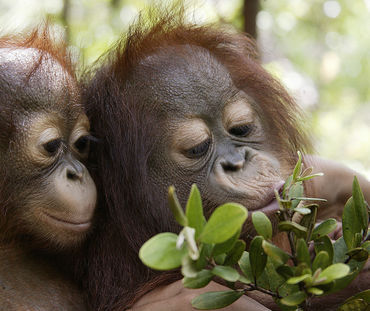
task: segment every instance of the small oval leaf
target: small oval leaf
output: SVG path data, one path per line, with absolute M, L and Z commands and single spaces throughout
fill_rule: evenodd
M 361 232 L 362 226 L 362 225 L 358 219 L 356 213 L 355 209 L 355 205 L 352 196 L 347 202 L 345 205 L 343 212 L 342 219 L 342 225 L 343 237 L 348 248 L 350 250 L 359 246 L 357 242 L 356 233 L 357 233 Z
M 236 282 L 239 278 L 239 274 L 234 268 L 227 266 L 216 266 L 216 267 L 212 269 L 212 273 L 215 275 L 220 277 L 230 282 Z
M 305 240 L 303 239 L 299 239 L 297 242 L 297 248 L 296 252 L 297 254 L 297 258 L 299 262 L 303 262 L 307 264 L 307 266 L 310 266 L 311 264 L 311 260 L 307 244 Z
M 199 272 L 198 272 L 195 278 L 189 278 L 187 277 L 183 278 L 182 282 L 184 286 L 184 287 L 189 288 L 193 288 L 193 289 L 205 287 L 212 279 L 214 276 L 214 274 L 209 270 L 203 270 Z
M 281 265 L 286 263 L 290 257 L 290 256 L 281 249 L 278 247 L 264 240 L 262 243 L 262 246 L 265 253 L 272 259 L 279 264 L 281 264 Z
M 315 228 L 312 233 L 312 239 L 315 240 L 325 235 L 327 235 L 331 232 L 336 229 L 337 225 L 337 221 L 335 220 L 336 219 L 330 218 L 324 221 L 316 227 Z
M 314 287 L 311 287 L 307 289 L 308 292 L 314 295 L 318 296 L 323 294 L 324 292 L 324 291 L 318 288 Z
M 258 234 L 262 236 L 269 241 L 272 237 L 272 225 L 269 219 L 263 212 L 258 211 L 252 213 L 252 221 L 255 228 Z
M 191 190 L 188 201 L 187 200 L 186 210 L 186 214 L 187 222 L 188 226 L 194 228 L 195 230 L 195 237 L 197 240 L 199 236 L 202 232 L 204 226 L 205 220 L 203 212 L 202 202 L 200 193 L 196 185 L 194 184 L 193 183 Z
M 288 296 L 281 299 L 280 302 L 281 303 L 288 306 L 296 306 L 303 302 L 307 297 L 305 293 L 301 291 L 297 292 L 296 292 Z
M 233 249 L 228 253 L 226 258 L 224 264 L 227 265 L 231 266 L 237 263 L 241 257 L 246 248 L 246 243 L 243 241 L 242 240 L 238 240 L 234 245 Z
M 364 196 L 360 187 L 357 177 L 355 176 L 353 181 L 353 185 L 352 189 L 354 205 L 356 214 L 362 229 L 366 232 L 368 231 L 369 218 L 365 201 Z
M 161 233 L 153 237 L 144 243 L 139 252 L 139 256 L 143 263 L 149 267 L 158 270 L 170 270 L 181 266 L 182 259 L 187 253 L 187 249 L 184 247 L 180 249 L 176 248 L 177 235 L 172 233 Z
M 281 221 L 280 223 L 279 221 L 278 227 L 279 231 L 291 231 L 295 233 L 298 238 L 301 237 L 306 237 L 307 233 L 307 228 L 296 223 L 291 221 Z
M 237 300 L 243 295 L 243 291 L 221 291 L 217 292 L 210 292 L 204 293 L 194 298 L 191 303 L 194 308 L 202 310 L 209 310 L 222 308 L 227 306 L 231 304 Z
M 306 279 L 311 277 L 311 274 L 305 274 L 303 275 L 289 278 L 287 281 L 288 284 L 298 284 L 300 282 L 304 281 Z
M 225 253 L 231 250 L 238 239 L 240 235 L 241 229 L 238 229 L 232 237 L 221 243 L 215 245 L 213 249 L 212 255 L 215 256 L 219 255 L 220 254 Z
M 321 268 L 322 270 L 328 267 L 330 263 L 329 260 L 329 256 L 327 252 L 325 251 L 320 251 L 316 256 L 314 260 L 312 265 L 312 269 L 314 272 L 318 269 Z
M 331 265 L 321 272 L 319 276 L 320 280 L 322 278 L 326 280 L 322 282 L 320 283 L 322 284 L 326 284 L 331 282 L 336 279 L 339 279 L 346 276 L 350 271 L 350 267 L 347 265 L 342 263 L 339 263 Z
M 241 257 L 238 262 L 239 266 L 240 267 L 242 271 L 245 276 L 250 277 L 252 276 L 252 272 L 250 262 L 249 256 L 249 252 L 245 251 L 244 251 Z
M 323 236 L 320 238 L 316 239 L 314 245 L 316 254 L 317 254 L 321 251 L 326 251 L 329 256 L 329 263 L 330 265 L 333 261 L 334 251 L 333 245 L 329 237 L 327 236 Z
M 365 261 L 367 260 L 369 256 L 369 252 L 365 249 L 361 247 L 357 248 L 355 248 L 348 252 L 347 255 L 351 257 L 351 259 L 353 259 L 360 262 Z
M 255 279 L 259 279 L 258 278 L 262 273 L 266 265 L 267 261 L 267 257 L 262 247 L 264 240 L 262 236 L 256 236 L 252 241 L 250 245 L 249 254 L 249 259 L 252 273 Z
M 221 243 L 232 237 L 235 233 L 240 228 L 247 218 L 248 213 L 246 208 L 240 204 L 234 203 L 226 203 L 226 204 L 219 206 L 213 213 L 204 228 L 200 238 L 203 243 L 214 244 Z

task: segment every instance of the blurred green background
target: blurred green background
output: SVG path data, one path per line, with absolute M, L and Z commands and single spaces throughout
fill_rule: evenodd
M 229 23 L 256 36 L 265 67 L 280 79 L 307 113 L 309 125 L 314 136 L 317 153 L 321 155 L 344 163 L 370 177 L 370 0 L 259 0 L 194 0 L 185 2 L 192 12 L 188 17 L 199 23 L 209 22 L 221 20 Z M 0 33 L 13 33 L 38 24 L 47 17 L 51 18 L 56 31 L 62 33 L 82 68 L 91 64 L 115 42 L 142 9 L 154 1 L 144 0 L 0 0 Z

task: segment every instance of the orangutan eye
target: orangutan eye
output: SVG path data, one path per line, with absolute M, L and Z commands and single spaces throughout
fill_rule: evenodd
M 82 136 L 74 144 L 76 149 L 81 153 L 83 153 L 87 151 L 89 147 L 89 143 L 90 141 L 89 136 Z
M 211 143 L 211 139 L 208 139 L 206 140 L 192 148 L 188 149 L 185 153 L 187 157 L 192 158 L 198 158 L 202 156 L 207 153 L 208 150 Z
M 44 149 L 50 154 L 48 155 L 55 155 L 59 149 L 61 145 L 61 139 L 55 139 L 48 142 L 43 145 Z
M 252 130 L 252 126 L 248 125 L 239 125 L 241 126 L 236 126 L 229 129 L 229 133 L 235 136 L 239 136 L 244 137 L 248 135 L 251 131 Z

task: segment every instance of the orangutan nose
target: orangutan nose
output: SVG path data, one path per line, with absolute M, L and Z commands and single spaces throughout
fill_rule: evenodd
M 225 157 L 220 163 L 225 172 L 235 172 L 240 170 L 243 169 L 245 162 L 245 157 L 238 153 L 234 153 L 236 154 L 231 154 Z

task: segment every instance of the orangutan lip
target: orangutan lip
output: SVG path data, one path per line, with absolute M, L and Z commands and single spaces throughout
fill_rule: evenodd
M 265 206 L 259 209 L 255 210 L 256 212 L 257 210 L 265 213 L 266 214 L 271 214 L 278 211 L 279 209 L 279 205 L 274 194 L 274 196 L 270 202 Z M 274 186 L 274 190 L 276 189 L 280 193 L 283 189 L 284 184 L 285 182 L 283 181 L 281 181 Z
M 73 222 L 63 219 L 57 217 L 52 215 L 45 212 L 43 212 L 47 217 L 52 219 L 57 222 L 74 230 L 81 231 L 85 230 L 90 227 L 91 223 L 90 221 L 84 222 Z

